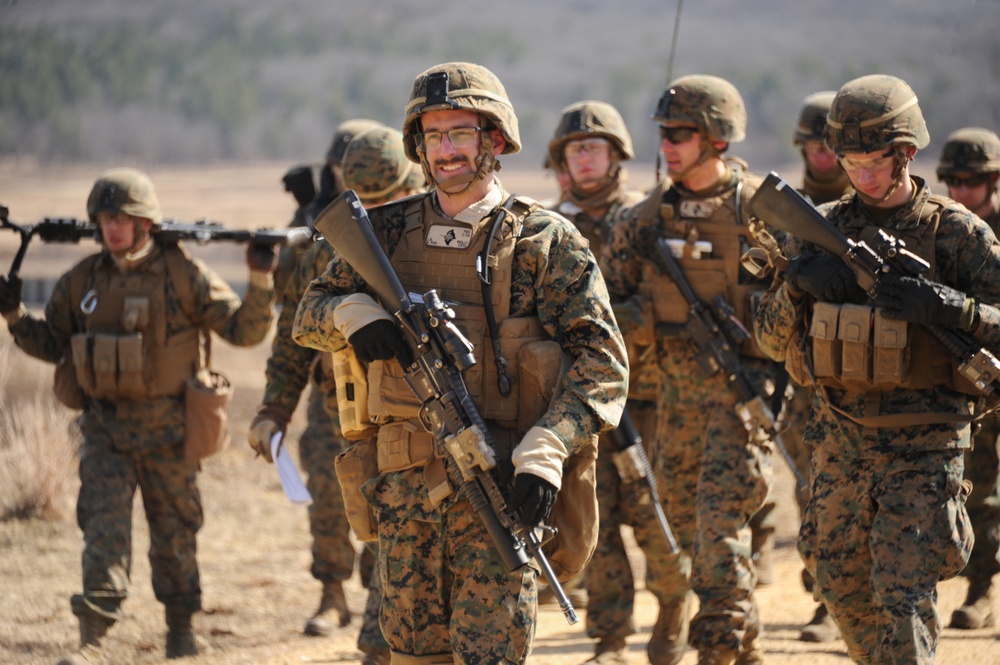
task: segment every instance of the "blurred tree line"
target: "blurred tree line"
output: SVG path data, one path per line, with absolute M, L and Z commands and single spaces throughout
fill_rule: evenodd
M 632 0 L 628 3 L 570 0 L 440 3 L 429 0 L 392 0 L 379 3 L 243 0 L 144 2 L 137 0 L 41 0 L 0 3 L 0 157 L 32 156 L 43 160 L 128 161 L 141 164 L 263 159 L 319 160 L 337 123 L 352 117 L 371 117 L 398 127 L 413 76 L 430 66 L 453 59 L 483 63 L 499 75 L 513 101 L 521 126 L 524 154 L 506 161 L 532 168 L 539 166 L 562 106 L 583 99 L 601 99 L 617 105 L 629 125 L 640 161 L 653 162 L 658 144 L 650 115 L 665 85 L 676 1 Z M 1000 130 L 1000 45 L 993 36 L 1000 21 L 1000 3 L 971 0 L 893 0 L 883 3 L 851 0 L 825 5 L 768 0 L 709 0 L 684 6 L 674 74 L 713 73 L 734 81 L 748 103 L 748 142 L 733 149 L 759 171 L 795 159 L 791 130 L 803 97 L 866 73 L 890 73 L 906 79 L 916 90 L 931 129 L 933 155 L 951 129 L 972 124 Z

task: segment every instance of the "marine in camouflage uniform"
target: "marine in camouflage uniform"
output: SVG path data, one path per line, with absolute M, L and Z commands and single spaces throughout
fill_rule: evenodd
M 942 625 L 936 609 L 937 581 L 956 575 L 968 561 L 973 537 L 965 505 L 969 485 L 963 483 L 963 451 L 969 447 L 973 389 L 954 380 L 955 360 L 923 331 L 926 324 L 963 331 L 995 354 L 1000 347 L 1000 312 L 992 305 L 1000 296 L 1000 246 L 986 224 L 946 197 L 933 195 L 923 181 L 909 173 L 909 162 L 930 140 L 915 94 L 903 80 L 886 75 L 871 75 L 850 81 L 839 90 L 827 117 L 826 142 L 838 155 L 856 190 L 855 196 L 822 207 L 821 212 L 851 239 L 874 243 L 879 228 L 905 241 L 908 249 L 930 263 L 925 280 L 882 275 L 871 301 L 857 286 L 853 272 L 842 260 L 789 236 L 785 246 L 790 263 L 761 302 L 754 323 L 760 346 L 785 365 L 797 382 L 817 385 L 806 437 L 813 446 L 810 498 L 799 535 L 799 550 L 814 579 L 816 592 L 838 624 L 851 658 L 858 663 L 932 663 Z
M 195 538 L 204 518 L 196 480 L 199 462 L 185 460 L 185 380 L 203 375 L 211 331 L 237 346 L 251 346 L 265 339 L 271 320 L 273 249 L 250 247 L 247 259 L 251 269 L 247 294 L 243 302 L 215 273 L 175 244 L 163 244 L 155 236 L 163 216 L 152 183 L 145 174 L 127 168 L 104 172 L 91 191 L 87 206 L 90 219 L 98 225 L 104 251 L 86 258 L 59 279 L 41 320 L 30 315 L 20 303 L 20 281 L 0 279 L 0 308 L 18 346 L 36 358 L 55 363 L 71 357 L 82 392 L 75 397 L 83 411 L 78 421 L 83 436 L 79 471 L 81 483 L 76 516 L 84 535 L 83 592 L 72 597 L 71 608 L 80 621 L 81 650 L 61 662 L 70 664 L 101 661 L 101 643 L 109 627 L 122 617 L 122 603 L 130 592 L 132 503 L 136 489 L 140 488 L 150 533 L 150 559 L 154 596 L 165 606 L 168 629 L 166 653 L 169 659 L 197 654 L 190 617 L 202 607 Z M 117 352 L 108 357 L 109 342 Z
M 973 483 L 973 488 L 966 505 L 973 527 L 975 542 L 969 562 L 961 574 L 969 579 L 968 595 L 962 606 L 952 614 L 950 628 L 975 629 L 995 625 L 995 598 L 993 578 L 1000 570 L 1000 424 L 995 413 L 980 421 L 981 429 L 974 437 L 973 447 L 965 453 L 965 478 Z M 1000 176 L 1000 137 L 988 129 L 971 127 L 957 130 L 950 134 L 942 150 L 936 173 L 939 180 L 945 183 L 950 197 L 965 206 L 988 224 L 995 234 L 1000 234 L 1000 194 L 997 189 Z
M 595 455 L 595 435 L 616 425 L 625 398 L 628 363 L 600 273 L 584 239 L 565 219 L 517 196 L 510 200 L 495 175 L 497 156 L 520 150 L 516 118 L 500 81 L 484 67 L 467 63 L 448 63 L 419 74 L 412 89 L 403 128 L 407 156 L 421 165 L 435 192 L 371 210 L 372 224 L 407 289 L 423 293 L 434 287 L 457 311 L 456 325 L 474 338 L 477 361 L 464 375 L 501 451 L 500 464 L 515 471 L 509 504 L 530 528 L 547 518 L 563 480 L 563 460 L 575 453 Z M 389 314 L 369 296 L 370 289 L 346 262 L 335 260 L 302 298 L 295 324 L 296 341 L 314 348 L 339 352 L 348 343 L 361 362 L 370 362 L 369 386 L 375 370 L 382 372 L 377 404 L 379 473 L 361 488 L 378 518 L 379 566 L 384 592 L 380 625 L 397 661 L 419 663 L 524 663 L 534 637 L 537 568 L 534 562 L 509 572 L 477 514 L 457 492 L 431 494 L 428 487 L 442 487 L 434 478 L 445 471 L 441 460 L 427 453 L 430 439 L 413 415 L 413 396 L 405 386 L 390 389 L 402 372 L 395 355 L 407 347 Z M 518 427 L 518 403 L 499 399 L 493 358 L 484 355 L 486 323 L 476 330 L 467 326 L 483 321 L 482 295 L 475 269 L 475 250 L 482 245 L 491 222 L 504 202 L 509 211 L 496 235 L 497 261 L 493 294 L 501 331 L 513 324 L 539 325 L 570 357 L 570 366 L 561 383 L 562 390 L 539 419 Z M 428 256 L 438 257 L 440 271 L 424 261 Z M 388 400 L 403 400 L 405 417 Z
M 676 246 L 682 268 L 699 297 L 706 302 L 721 294 L 736 310 L 738 316 L 749 324 L 752 296 L 765 288 L 740 267 L 740 256 L 749 245 L 744 204 L 762 181 L 737 162 L 723 158 L 724 150 L 745 137 L 746 113 L 742 98 L 732 84 L 715 76 L 693 75 L 672 82 L 662 96 L 652 118 L 660 124 L 662 152 L 672 181 L 660 182 L 643 202 L 625 213 L 615 225 L 611 242 L 605 246 L 600 265 L 619 312 L 629 306 L 643 314 L 620 318 L 627 340 L 657 360 L 663 378 L 658 390 L 659 415 L 650 455 L 662 494 L 663 507 L 683 552 L 672 560 L 651 525 L 635 532 L 645 552 L 659 552 L 648 571 L 646 585 L 657 597 L 661 609 L 654 636 L 664 632 L 658 652 L 648 652 L 653 663 L 677 663 L 684 653 L 692 588 L 700 600 L 700 611 L 690 622 L 690 643 L 699 650 L 699 663 L 759 663 L 761 622 L 753 592 L 755 572 L 751 558 L 749 520 L 762 504 L 772 482 L 770 452 L 750 440 L 735 411 L 738 396 L 722 374 L 705 375 L 689 342 L 670 334 L 670 324 L 685 324 L 689 309 L 670 277 L 660 273 L 644 248 L 663 236 Z M 741 351 L 741 363 L 762 391 L 765 379 L 773 379 L 775 366 L 748 343 Z
M 341 432 L 335 409 L 329 411 L 324 408 L 325 392 L 334 390 L 333 377 L 324 369 L 319 353 L 295 344 L 291 337 L 292 322 L 300 298 L 311 278 L 289 285 L 302 263 L 305 246 L 284 246 L 279 256 L 275 282 L 283 286 L 279 293 L 280 312 L 271 353 L 266 366 L 266 386 L 261 406 L 248 431 L 248 444 L 267 460 L 271 461 L 270 441 L 274 434 L 285 430 L 304 390 L 311 383 L 307 409 L 307 423 L 299 442 L 300 463 L 307 475 L 307 488 L 313 500 L 308 509 L 311 533 L 313 538 L 311 574 L 322 583 L 320 603 L 315 613 L 305 624 L 304 633 L 310 636 L 327 636 L 332 632 L 336 613 L 336 624 L 344 628 L 352 619 L 341 584 L 352 576 L 356 557 L 333 460 L 348 445 Z M 335 132 L 323 171 L 329 173 L 327 187 L 297 210 L 291 225 L 312 226 L 313 219 L 341 188 L 342 168 L 340 164 L 349 141 L 356 134 L 381 125 L 373 120 L 358 119 L 342 123 Z M 306 271 L 311 274 L 312 264 L 306 263 Z

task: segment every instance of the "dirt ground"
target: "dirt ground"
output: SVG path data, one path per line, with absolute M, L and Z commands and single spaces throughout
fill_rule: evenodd
M 355 646 L 359 619 L 328 638 L 304 638 L 300 629 L 319 601 L 320 584 L 310 577 L 310 541 L 306 511 L 285 499 L 275 469 L 255 458 L 246 444 L 246 429 L 263 389 L 263 370 L 270 345 L 244 350 L 216 343 L 214 361 L 231 379 L 237 390 L 231 416 L 234 447 L 206 461 L 199 481 L 205 508 L 205 525 L 198 538 L 205 611 L 195 619 L 203 655 L 183 661 L 193 664 L 308 663 L 357 663 L 361 657 Z M 81 534 L 73 521 L 0 521 L 0 663 L 52 663 L 77 645 L 77 625 L 69 607 L 69 597 L 80 590 Z M 292 215 L 292 200 L 279 185 L 285 164 L 264 164 L 185 171 L 150 170 L 168 217 L 188 220 L 208 218 L 243 227 L 281 226 Z M 815 606 L 800 585 L 800 564 L 793 545 L 799 519 L 791 497 L 791 474 L 776 460 L 781 527 L 778 533 L 776 583 L 759 590 L 767 664 L 841 665 L 848 662 L 842 643 L 815 645 L 797 641 L 799 629 L 811 616 Z M 148 535 L 140 501 L 135 504 L 131 595 L 125 606 L 126 618 L 110 632 L 107 653 L 112 662 L 146 664 L 164 661 L 164 625 L 162 607 L 154 600 L 149 579 Z M 99 169 L 70 168 L 41 170 L 27 163 L 0 164 L 0 201 L 10 205 L 13 220 L 30 223 L 46 216 L 83 216 L 86 195 Z M 582 663 L 593 651 L 582 624 L 570 627 L 556 607 L 544 607 L 539 612 L 537 637 L 531 663 L 559 665 Z M 1000 629 L 976 631 L 944 630 L 936 661 L 944 665 L 1000 664 Z M 14 351 L 2 390 L 2 403 L 13 407 L 50 386 L 51 368 Z M 30 249 L 23 275 L 45 277 L 64 270 L 94 246 L 43 248 L 40 244 Z M 640 632 L 629 640 L 633 663 L 645 663 L 645 644 L 656 615 L 652 595 L 639 591 L 637 617 Z M 502 173 L 508 188 L 542 198 L 555 190 L 555 182 L 538 174 L 512 174 Z M 225 275 L 241 279 L 240 249 L 215 246 L 198 250 Z M 961 579 L 941 583 L 938 609 L 945 623 L 964 597 L 966 583 Z M 0 233 L 0 272 L 6 273 L 16 247 L 12 234 Z M 365 595 L 356 576 L 347 585 L 348 603 L 358 616 L 363 610 Z M 292 438 L 303 426 L 301 408 L 291 428 Z M 692 665 L 697 657 L 690 650 L 681 663 Z M 634 561 L 641 577 L 641 555 L 634 552 Z

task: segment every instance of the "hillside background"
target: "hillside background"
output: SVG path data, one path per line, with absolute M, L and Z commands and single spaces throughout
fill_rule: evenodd
M 650 115 L 666 83 L 677 0 L 504 0 L 499 2 L 408 0 L 356 2 L 324 0 L 170 0 L 0 0 L 0 161 L 11 162 L 131 164 L 145 168 L 254 160 L 319 161 L 338 122 L 363 115 L 399 127 L 410 85 L 418 72 L 443 61 L 468 60 L 486 65 L 504 81 L 520 120 L 524 151 L 504 161 L 512 168 L 538 168 L 562 106 L 586 98 L 610 101 L 621 110 L 633 134 L 640 162 L 654 161 L 657 141 Z M 935 161 L 948 132 L 962 126 L 1000 127 L 1000 0 L 798 0 L 700 0 L 684 3 L 673 74 L 712 73 L 733 81 L 746 99 L 749 112 L 748 141 L 733 150 L 761 172 L 796 158 L 790 135 L 803 97 L 866 73 L 890 73 L 906 79 L 918 93 L 933 141 L 921 158 Z

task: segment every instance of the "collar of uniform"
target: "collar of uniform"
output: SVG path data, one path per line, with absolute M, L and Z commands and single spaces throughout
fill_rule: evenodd
M 903 231 L 918 227 L 921 222 L 920 210 L 930 197 L 931 193 L 923 178 L 910 174 L 910 178 L 913 182 L 915 189 L 914 196 L 906 203 L 891 210 L 886 210 L 886 214 L 879 214 L 882 210 L 867 206 L 856 194 L 850 203 L 862 214 L 849 215 L 844 221 L 842 228 L 861 228 L 874 223 L 881 227 Z
M 736 186 L 739 180 L 739 173 L 727 164 L 726 174 L 721 177 L 715 184 L 703 190 L 695 191 L 689 189 L 679 182 L 675 182 L 674 186 L 682 198 L 691 198 L 706 199 L 721 195 Z
M 474 225 L 479 222 L 493 211 L 502 203 L 504 194 L 501 186 L 498 180 L 494 177 L 494 182 L 484 198 L 477 202 L 472 204 L 453 217 L 456 221 Z

